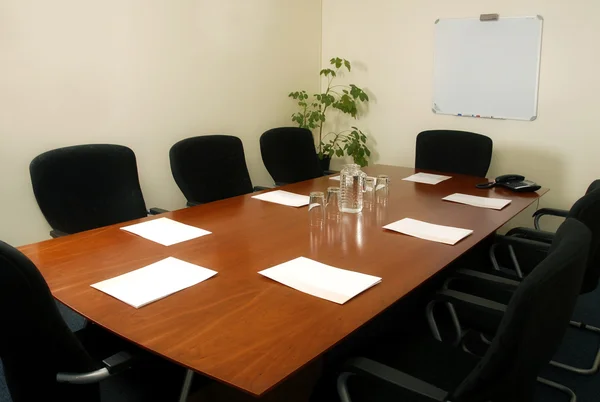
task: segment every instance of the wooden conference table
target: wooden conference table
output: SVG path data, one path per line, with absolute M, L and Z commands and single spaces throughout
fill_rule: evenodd
M 387 206 L 379 205 L 358 215 L 345 213 L 340 223 L 327 223 L 322 230 L 310 228 L 306 208 L 294 208 L 253 199 L 246 195 L 168 213 L 163 216 L 211 231 L 210 235 L 167 247 L 120 230 L 121 224 L 25 246 L 20 248 L 39 268 L 56 298 L 89 319 L 128 340 L 192 370 L 259 397 L 323 353 L 466 252 L 547 192 L 520 194 L 501 189 L 481 190 L 474 187 L 483 179 L 458 175 L 437 185 L 421 184 L 400 180 L 413 173 L 414 169 L 380 165 L 364 169 L 370 175 L 389 174 L 391 183 Z M 218 276 L 139 309 L 133 308 L 89 286 L 94 283 L 140 268 L 170 256 L 218 271 Z M 256 272 L 300 256 L 305 256 L 333 266 L 382 277 L 382 282 L 343 305 L 337 304 L 305 294 L 261 276 Z M 474 230 L 473 234 L 453 246 L 422 240 L 382 229 L 383 225 L 406 217 Z M 500 211 L 480 208 L 442 201 L 442 197 L 456 192 L 511 199 L 512 203 Z M 324 177 L 287 186 L 285 190 L 302 194 L 320 190 L 339 183 Z M 156 219 L 149 217 L 132 222 Z

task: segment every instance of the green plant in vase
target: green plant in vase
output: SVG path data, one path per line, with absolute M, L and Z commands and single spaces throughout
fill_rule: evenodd
M 325 91 L 321 93 L 310 95 L 304 90 L 290 93 L 289 97 L 297 101 L 299 111 L 293 114 L 291 119 L 301 127 L 316 132 L 317 148 L 318 155 L 321 160 L 330 159 L 334 156 L 343 157 L 345 153 L 361 166 L 366 166 L 371 152 L 367 145 L 367 137 L 357 126 L 352 126 L 348 129 L 337 132 L 332 131 L 324 133 L 324 126 L 328 115 L 332 112 L 337 111 L 357 119 L 359 114 L 358 107 L 360 103 L 367 103 L 369 99 L 368 95 L 359 87 L 353 84 L 345 85 L 333 84 L 341 71 L 351 72 L 351 64 L 348 60 L 335 57 L 330 60 L 331 67 L 320 70 L 320 76 L 327 78 L 327 85 Z

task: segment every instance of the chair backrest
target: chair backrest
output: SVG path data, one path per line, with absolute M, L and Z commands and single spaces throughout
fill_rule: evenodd
M 586 194 L 594 190 L 599 189 L 600 189 L 600 179 L 596 179 L 598 180 L 594 180 L 588 187 L 586 191 Z
M 598 286 L 600 278 L 600 185 L 600 180 L 596 180 L 590 186 L 586 194 L 575 203 L 569 211 L 568 217 L 576 219 L 586 225 L 592 234 L 592 240 L 590 246 L 590 252 L 580 293 L 584 294 L 595 290 Z
M 72 386 L 56 383 L 56 372 L 85 372 L 101 368 L 87 353 L 61 317 L 55 302 L 44 279 L 34 264 L 19 251 L 0 240 L 0 317 L 2 324 L 0 331 L 0 358 L 3 364 L 8 387 L 14 402 L 27 401 L 76 401 L 85 401 L 94 400 L 98 392 L 97 386 Z
M 449 130 L 430 130 L 419 133 L 416 140 L 416 149 L 415 168 L 482 177 L 486 176 L 491 162 L 493 143 L 489 137 L 479 134 L 469 132 Z
M 272 177 L 276 184 L 291 183 L 307 180 L 323 176 L 323 170 L 316 152 L 314 141 L 312 134 L 309 129 L 294 127 L 284 127 L 280 128 L 275 128 L 267 131 L 260 137 L 260 144 L 262 159 L 267 170 Z
M 65 147 L 49 151 L 34 158 L 30 165 L 30 171 L 33 189 L 38 204 L 44 216 L 52 228 L 67 233 L 74 233 L 143 217 L 147 215 L 146 208 L 140 186 L 135 155 L 133 151 L 125 146 L 101 144 Z
M 188 201 L 195 203 L 205 203 L 245 194 L 252 192 L 252 184 L 246 164 L 243 145 L 239 137 L 223 135 L 207 135 L 185 139 L 176 143 L 169 151 L 171 168 L 174 179 Z
M 531 402 L 537 377 L 540 371 L 550 360 L 560 344 L 566 330 L 578 296 L 591 240 L 591 233 L 585 225 L 574 219 L 567 219 L 558 230 L 548 255 L 524 280 L 512 297 L 493 341 L 487 352 L 478 365 L 455 391 L 453 397 L 449 400 L 460 402 L 472 401 L 515 402 Z

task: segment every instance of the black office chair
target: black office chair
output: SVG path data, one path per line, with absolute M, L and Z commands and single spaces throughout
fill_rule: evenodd
M 154 214 L 165 211 L 154 207 L 149 211 L 146 208 L 139 181 L 135 153 L 125 146 L 104 144 L 91 144 L 66 147 L 45 152 L 33 159 L 30 165 L 30 173 L 34 193 L 39 206 L 45 218 L 53 229 L 50 233 L 52 238 L 140 218 L 147 216 L 149 212 Z
M 537 376 L 558 347 L 564 334 L 580 288 L 592 234 L 583 224 L 573 219 L 568 219 L 558 231 L 550 253 L 521 284 L 507 305 L 451 290 L 440 291 L 435 298 L 437 302 L 474 305 L 479 311 L 502 315 L 501 323 L 491 344 L 482 359 L 453 346 L 436 340 L 420 337 L 412 342 L 399 343 L 381 348 L 368 358 L 361 357 L 349 361 L 338 379 L 338 390 L 341 400 L 347 402 L 372 401 L 425 401 L 429 400 L 471 402 L 532 402 Z
M 451 173 L 485 177 L 488 171 L 492 156 L 493 142 L 489 137 L 469 132 L 450 130 L 430 130 L 419 133 L 416 140 L 416 149 L 415 168 Z
M 570 211 L 566 210 L 551 208 L 542 208 L 537 210 L 536 210 L 532 216 L 534 219 L 534 229 L 521 227 L 511 229 L 507 234 L 509 236 L 514 236 L 549 243 L 553 240 L 554 233 L 541 230 L 540 221 L 543 216 L 552 216 L 566 218 L 570 215 Z M 595 190 L 600 189 L 600 180 L 594 180 L 588 187 L 584 195 L 586 195 Z
M 114 384 L 120 389 L 102 389 L 103 399 L 111 402 L 119 400 L 118 394 L 127 393 L 127 401 L 149 400 L 150 395 L 171 395 L 175 398 L 183 376 L 183 369 L 155 361 L 148 355 L 92 324 L 75 333 L 70 330 L 62 318 L 46 283 L 36 266 L 18 250 L 0 241 L 0 315 L 2 322 L 0 333 L 0 354 L 9 391 L 14 402 L 29 402 L 46 401 L 77 402 L 100 401 L 101 389 L 99 385 L 100 381 L 113 381 L 112 376 L 122 373 Z M 150 391 L 136 387 L 148 382 L 147 386 L 153 384 L 150 378 L 140 379 L 133 388 L 119 381 L 137 370 L 127 370 L 135 363 L 150 369 L 161 378 L 157 388 Z M 167 366 L 170 370 L 153 371 Z
M 175 181 L 186 198 L 188 206 L 206 203 L 266 189 L 266 187 L 253 187 L 246 163 L 243 145 L 239 137 L 223 135 L 208 135 L 189 138 L 179 141 L 169 151 L 171 170 Z
M 509 281 L 504 284 L 509 287 L 511 283 L 517 283 L 541 260 L 546 256 L 552 241 L 556 238 L 556 234 L 527 228 L 517 228 L 508 232 L 506 236 L 497 236 L 496 241 L 490 252 L 493 269 L 490 273 Z M 589 293 L 597 289 L 600 277 L 600 180 L 596 180 L 588 189 L 585 195 L 576 202 L 569 211 L 561 211 L 559 215 L 552 210 L 548 213 L 575 219 L 586 225 L 592 233 L 592 239 L 580 294 Z M 484 288 L 478 284 L 470 286 L 460 282 L 468 278 L 492 280 L 488 274 L 463 269 L 456 272 L 456 276 L 448 282 L 447 287 L 454 279 L 454 286 L 468 286 L 468 291 L 484 295 L 493 293 L 502 294 L 488 286 Z M 600 370 L 600 346 L 596 351 L 592 366 L 588 368 L 581 368 L 554 361 L 550 361 L 551 365 L 576 373 L 586 375 L 592 375 Z M 600 328 L 577 321 L 571 321 L 570 326 L 600 335 Z M 496 300 L 507 301 L 509 296 L 496 296 Z M 509 269 L 514 269 L 512 275 Z
M 316 178 L 324 175 L 316 150 L 312 133 L 308 129 L 295 127 L 282 127 L 272 129 L 265 132 L 260 138 L 260 144 L 262 159 L 267 170 L 272 177 L 276 185 L 282 185 Z

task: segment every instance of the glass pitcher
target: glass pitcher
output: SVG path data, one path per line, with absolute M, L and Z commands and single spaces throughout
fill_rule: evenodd
M 365 180 L 367 176 L 366 173 L 362 172 L 358 164 L 348 164 L 343 167 L 340 173 L 340 189 L 339 208 L 340 212 L 358 213 L 362 211 L 363 205 L 363 193 L 365 190 Z

